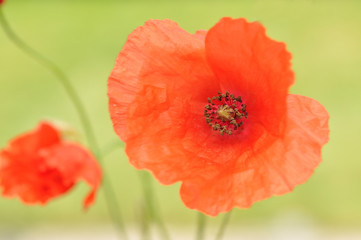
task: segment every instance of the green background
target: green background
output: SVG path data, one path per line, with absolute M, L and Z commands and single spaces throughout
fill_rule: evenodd
M 129 33 L 149 19 L 161 19 L 168 18 L 178 22 L 181 27 L 192 33 L 199 29 L 210 29 L 222 16 L 244 17 L 251 21 L 260 21 L 267 29 L 267 34 L 274 39 L 286 42 L 288 48 L 293 55 L 293 69 L 296 74 L 296 82 L 290 92 L 312 97 L 322 103 L 330 113 L 330 141 L 323 149 L 323 161 L 308 182 L 295 188 L 292 193 L 256 203 L 250 209 L 233 211 L 232 225 L 268 223 L 278 216 L 292 212 L 305 216 L 316 225 L 335 228 L 356 228 L 361 225 L 361 42 L 361 1 L 355 1 L 214 1 L 109 1 L 72 1 L 8 0 L 3 7 L 7 19 L 18 34 L 36 49 L 55 62 L 67 73 L 80 95 L 92 119 L 100 146 L 116 140 L 108 114 L 106 92 L 107 79 L 116 58 Z M 4 147 L 10 139 L 22 132 L 33 129 L 40 119 L 56 119 L 70 124 L 81 132 L 82 128 L 72 105 L 61 86 L 49 72 L 18 49 L 11 43 L 2 30 L 0 32 L 0 146 Z M 85 214 L 82 209 L 82 201 L 89 188 L 82 182 L 68 194 L 53 201 L 45 207 L 25 206 L 16 199 L 0 199 L 0 228 L 29 227 L 47 223 L 72 222 L 79 224 L 105 223 L 109 221 L 103 197 L 100 192 L 96 203 Z M 136 223 L 139 219 L 139 208 L 144 200 L 139 182 L 139 174 L 128 162 L 123 150 L 119 148 L 105 159 L 105 172 L 113 182 L 127 223 Z M 163 186 L 153 181 L 163 217 L 172 224 L 191 225 L 195 223 L 196 212 L 185 208 L 179 197 L 179 184 Z M 218 223 L 219 218 L 209 220 L 214 224 Z

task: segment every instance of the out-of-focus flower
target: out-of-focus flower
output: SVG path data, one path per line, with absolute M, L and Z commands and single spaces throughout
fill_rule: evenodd
M 41 122 L 34 131 L 19 136 L 10 142 L 8 146 L 0 151 L 0 186 L 3 197 L 19 197 L 24 203 L 31 204 L 46 204 L 48 201 L 65 193 L 72 188 L 77 181 L 83 180 L 91 186 L 91 190 L 84 201 L 84 207 L 91 205 L 94 201 L 96 193 L 101 181 L 101 171 L 99 166 L 90 152 L 78 144 L 62 140 L 60 131 L 50 123 L 46 122 Z
M 266 36 L 264 27 L 258 22 L 249 23 L 244 19 L 224 18 L 208 31 L 201 31 L 191 34 L 180 28 L 175 22 L 168 20 L 151 20 L 131 33 L 118 57 L 108 82 L 109 108 L 115 131 L 126 144 L 126 152 L 130 161 L 137 169 L 149 169 L 162 184 L 170 184 L 182 181 L 180 195 L 186 206 L 213 216 L 228 211 L 234 207 L 247 208 L 257 201 L 276 195 L 284 194 L 291 191 L 297 185 L 305 182 L 312 174 L 315 168 L 321 162 L 321 148 L 328 140 L 328 114 L 324 107 L 311 98 L 287 93 L 294 80 L 294 74 L 291 69 L 291 54 L 287 51 L 284 43 L 275 41 Z
M 4 3 L 6 1 L 4 0 L 0 0 L 0 5 Z

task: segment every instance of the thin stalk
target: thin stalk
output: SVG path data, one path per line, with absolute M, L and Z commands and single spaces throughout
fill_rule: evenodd
M 97 143 L 93 129 L 87 114 L 78 94 L 65 74 L 57 65 L 39 53 L 22 40 L 21 38 L 17 36 L 8 23 L 4 15 L 1 6 L 0 8 L 0 23 L 9 39 L 21 50 L 50 71 L 56 78 L 63 87 L 75 108 L 83 127 L 89 145 L 95 157 L 101 162 L 102 157 L 100 152 L 98 143 Z M 122 238 L 127 240 L 127 236 L 119 209 L 111 183 L 104 175 L 103 180 L 103 191 L 107 204 L 109 212 L 115 225 L 119 228 Z
M 149 217 L 156 224 L 161 237 L 164 240 L 170 240 L 170 236 L 161 217 L 159 208 L 156 204 L 153 188 L 152 183 L 152 178 L 148 172 L 144 171 L 140 172 L 139 171 L 140 182 L 141 180 L 143 190 L 144 198 L 146 202 L 146 205 Z
M 215 240 L 221 240 L 223 238 L 224 234 L 225 231 L 230 219 L 232 211 L 229 211 L 229 212 L 225 214 L 223 218 L 219 229 L 216 236 Z
M 202 214 L 204 213 L 198 212 L 197 226 L 196 239 L 197 240 L 202 240 L 204 239 L 205 231 L 206 222 L 207 218 L 206 220 L 206 215 Z
M 109 154 L 116 150 L 117 149 L 118 149 L 124 146 L 122 142 L 118 139 L 117 139 L 115 140 L 114 140 L 110 142 L 105 146 L 104 145 L 102 152 L 101 150 L 101 154 L 103 157 L 104 158 Z
M 85 109 L 78 95 L 65 74 L 58 66 L 48 59 L 39 53 L 27 44 L 20 38 L 17 36 L 8 23 L 5 17 L 1 8 L 0 9 L 0 20 L 2 27 L 9 38 L 16 46 L 40 64 L 49 70 L 56 78 L 64 88 L 74 106 L 75 107 L 83 126 L 87 139 L 92 150 L 94 155 L 99 155 L 99 150 L 98 145 L 90 122 L 85 111 Z
M 144 240 L 149 240 L 151 239 L 150 224 L 151 221 L 150 218 L 147 205 L 146 200 L 143 200 L 140 204 L 140 221 L 141 235 L 141 239 Z
M 114 225 L 118 231 L 122 239 L 126 240 L 128 237 L 125 227 L 125 226 L 118 203 L 117 198 L 115 194 L 115 192 L 111 182 L 108 178 L 106 174 L 104 174 L 103 177 L 103 193 L 106 200 L 106 202 L 107 208 L 112 220 Z

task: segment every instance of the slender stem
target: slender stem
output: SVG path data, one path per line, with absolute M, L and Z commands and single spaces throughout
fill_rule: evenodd
M 117 149 L 124 146 L 122 142 L 118 139 L 117 139 L 110 142 L 104 147 L 103 148 L 101 152 L 101 154 L 103 157 L 103 158 Z
M 197 229 L 196 236 L 196 240 L 202 240 L 204 239 L 205 231 L 206 222 L 207 218 L 206 220 L 206 215 L 202 214 L 204 213 L 198 212 Z
M 121 213 L 120 209 L 114 189 L 111 182 L 105 173 L 103 176 L 103 193 L 105 198 L 108 211 L 116 228 L 119 232 L 121 239 L 128 239 L 127 233 L 125 227 L 125 226 Z
M 125 229 L 124 223 L 122 219 L 118 213 L 120 213 L 120 210 L 118 205 L 116 201 L 116 197 L 114 191 L 106 191 L 105 193 L 107 201 L 111 201 L 108 205 L 107 203 L 109 213 L 112 214 L 112 218 L 120 227 L 119 231 L 120 230 L 122 235 L 125 240 L 127 237 L 126 233 L 124 229 Z M 117 140 L 111 142 L 107 144 L 101 152 L 101 156 L 104 158 L 109 154 L 118 148 L 122 146 L 122 141 L 121 143 L 119 139 L 115 139 Z M 103 184 L 108 185 L 110 189 L 114 189 L 111 184 L 111 181 L 106 177 L 108 176 L 103 176 Z
M 231 215 L 232 211 L 229 211 L 229 212 L 225 214 L 223 218 L 219 229 L 216 236 L 215 240 L 220 240 L 222 239 L 226 228 L 229 222 Z
M 146 200 L 143 200 L 140 204 L 140 215 L 141 239 L 144 240 L 149 240 L 151 239 L 150 232 L 150 218 Z
M 159 208 L 156 204 L 152 183 L 152 177 L 151 177 L 149 172 L 143 171 L 144 172 L 139 172 L 139 176 L 142 183 L 143 192 L 149 217 L 149 219 L 155 222 L 157 226 L 159 232 L 162 239 L 166 240 L 170 240 L 170 236 L 161 217 Z
M 58 66 L 48 59 L 39 53 L 27 44 L 21 39 L 17 36 L 8 23 L 0 7 L 0 21 L 3 28 L 5 32 L 11 41 L 24 52 L 55 75 L 56 78 L 61 84 L 64 88 L 74 106 L 75 107 L 83 126 L 87 139 L 92 150 L 94 155 L 99 155 L 99 150 L 98 145 L 90 122 L 85 111 L 85 109 L 78 95 L 65 74 Z
M 141 204 L 142 204 L 142 213 L 141 211 L 142 217 L 142 239 L 149 239 L 150 222 L 153 221 L 154 217 L 153 200 L 152 190 L 151 187 L 152 187 L 147 176 L 147 172 L 143 171 L 139 171 L 138 174 L 139 177 L 141 182 L 143 193 L 143 200 Z
M 101 162 L 101 156 L 98 144 L 96 140 L 94 132 L 91 124 L 87 114 L 78 94 L 77 93 L 69 80 L 62 70 L 58 66 L 48 59 L 39 53 L 27 44 L 20 38 L 17 36 L 8 23 L 4 15 L 1 6 L 0 9 L 0 23 L 6 34 L 13 43 L 20 49 L 40 64 L 49 70 L 56 78 L 59 82 L 64 88 L 74 106 L 82 124 L 85 132 L 88 143 L 95 157 Z M 121 235 L 123 239 L 127 239 L 127 235 L 124 226 L 120 213 L 118 204 L 116 200 L 114 191 L 110 182 L 104 175 L 103 180 L 103 192 L 107 203 L 108 209 L 114 223 L 120 231 Z

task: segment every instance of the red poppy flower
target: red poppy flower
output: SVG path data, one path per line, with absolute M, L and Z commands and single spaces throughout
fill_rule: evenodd
M 317 101 L 303 96 L 288 94 L 289 87 L 294 83 L 294 75 L 290 67 L 291 54 L 287 51 L 284 43 L 275 41 L 266 36 L 264 27 L 258 22 L 249 23 L 244 19 L 224 18 L 208 31 L 201 31 L 191 34 L 180 28 L 176 23 L 169 20 L 151 20 L 131 33 L 118 57 L 108 82 L 109 109 L 115 131 L 126 144 L 126 152 L 130 161 L 137 169 L 149 169 L 162 184 L 170 184 L 182 181 L 180 195 L 186 206 L 213 216 L 221 212 L 228 211 L 234 207 L 247 208 L 257 201 L 276 195 L 284 194 L 291 191 L 297 185 L 303 183 L 312 175 L 314 169 L 321 162 L 321 148 L 328 140 L 328 113 Z
M 24 203 L 31 204 L 44 204 L 53 198 L 62 195 L 72 188 L 77 181 L 82 179 L 88 183 L 92 188 L 90 192 L 84 200 L 84 207 L 87 207 L 94 202 L 95 195 L 101 180 L 101 171 L 96 161 L 89 151 L 78 144 L 61 140 L 60 132 L 53 126 L 46 122 L 42 122 L 34 131 L 26 133 L 12 140 L 7 147 L 1 150 L 0 155 L 0 185 L 4 197 L 13 197 L 18 196 Z
M 6 1 L 4 0 L 0 0 L 0 5 L 4 3 Z

